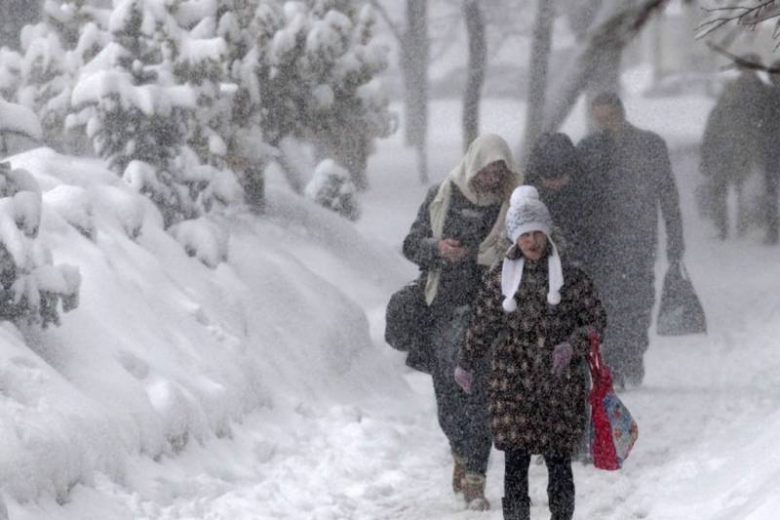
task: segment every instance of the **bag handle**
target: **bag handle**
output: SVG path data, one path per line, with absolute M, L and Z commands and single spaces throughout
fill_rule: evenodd
M 599 334 L 594 330 L 589 332 L 590 350 L 588 357 L 588 363 L 591 373 L 592 378 L 595 380 L 601 380 L 608 376 L 609 372 L 609 368 L 604 363 L 600 349 L 600 345 L 601 343 Z

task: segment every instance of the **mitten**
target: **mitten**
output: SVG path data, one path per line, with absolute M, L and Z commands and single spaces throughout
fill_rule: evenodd
M 462 388 L 465 393 L 471 393 L 473 382 L 474 377 L 472 372 L 464 369 L 459 366 L 457 366 L 454 371 L 454 378 L 457 384 Z
M 569 365 L 573 354 L 573 347 L 567 342 L 563 342 L 554 347 L 552 355 L 552 371 L 555 376 L 560 376 Z

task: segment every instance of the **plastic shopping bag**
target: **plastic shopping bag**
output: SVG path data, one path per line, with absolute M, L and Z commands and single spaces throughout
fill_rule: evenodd
M 600 350 L 600 341 L 598 335 L 594 334 L 591 338 L 591 350 L 588 361 L 593 382 L 593 386 L 590 395 L 591 415 L 590 438 L 589 446 L 595 467 L 606 470 L 615 470 L 620 469 L 630 452 L 638 437 L 638 427 L 627 408 L 616 395 L 613 389 L 611 370 L 603 362 Z

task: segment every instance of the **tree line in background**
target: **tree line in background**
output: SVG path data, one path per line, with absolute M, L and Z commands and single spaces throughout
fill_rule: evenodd
M 397 40 L 400 51 L 400 68 L 404 79 L 405 117 L 405 137 L 407 144 L 417 149 L 419 177 L 422 182 L 428 182 L 427 160 L 425 152 L 428 127 L 427 102 L 430 89 L 428 71 L 437 51 L 434 47 L 451 41 L 452 25 L 460 24 L 468 39 L 467 54 L 464 59 L 466 71 L 462 97 L 463 143 L 464 150 L 479 132 L 479 104 L 488 66 L 488 47 L 493 53 L 509 38 L 519 37 L 528 40 L 530 49 L 526 64 L 517 64 L 527 70 L 525 92 L 527 108 L 523 140 L 519 147 L 522 163 L 525 159 L 527 151 L 542 131 L 554 131 L 560 127 L 582 94 L 589 98 L 604 90 L 619 91 L 619 79 L 623 54 L 629 44 L 673 2 L 669 0 L 498 0 L 489 3 L 472 0 L 404 0 L 404 17 L 394 16 L 390 5 L 396 0 L 371 0 Z M 710 33 L 731 23 L 738 29 L 726 36 L 729 43 L 743 29 L 768 21 L 775 23 L 775 36 L 779 30 L 780 3 L 776 0 L 714 0 L 701 4 L 702 27 Z M 571 41 L 568 61 L 554 70 L 550 69 L 554 39 L 562 35 L 553 30 L 557 20 L 564 22 L 567 32 L 564 37 Z M 682 5 L 694 6 L 693 0 L 679 0 Z

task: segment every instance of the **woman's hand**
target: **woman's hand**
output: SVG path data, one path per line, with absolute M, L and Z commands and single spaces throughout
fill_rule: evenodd
M 457 384 L 462 388 L 465 393 L 471 393 L 473 382 L 474 377 L 472 372 L 464 369 L 459 366 L 457 366 L 454 371 L 454 378 Z
M 438 242 L 438 252 L 440 257 L 450 263 L 457 263 L 463 260 L 468 254 L 468 249 L 461 245 L 460 241 L 453 239 L 443 239 Z

